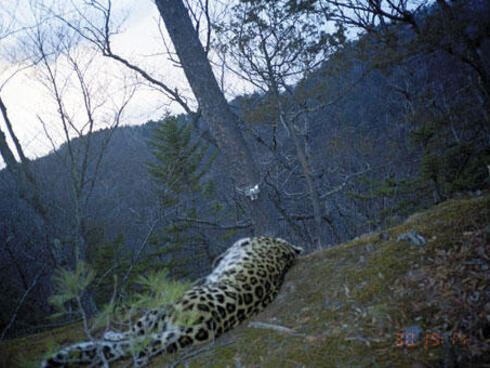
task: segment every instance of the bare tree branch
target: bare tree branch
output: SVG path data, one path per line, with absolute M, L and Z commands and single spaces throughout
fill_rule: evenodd
M 147 244 L 149 239 L 152 234 L 155 227 L 157 223 L 157 221 L 156 221 L 151 224 L 150 228 L 145 237 L 140 245 L 140 246 L 132 258 L 131 262 L 119 286 L 120 290 L 124 286 L 128 279 L 133 269 L 139 261 L 140 256 Z
M 24 303 L 26 299 L 34 287 L 35 287 L 39 280 L 43 272 L 45 267 L 42 267 L 38 272 L 31 283 L 18 302 L 14 311 L 8 323 L 0 335 L 0 341 L 2 341 L 6 335 L 6 334 L 11 327 L 12 325 L 15 321 L 17 317 L 17 315 L 20 309 Z
M 189 223 L 193 223 L 210 226 L 209 227 L 221 230 L 242 229 L 250 228 L 253 225 L 250 223 L 248 223 L 232 225 L 227 226 L 212 222 L 208 221 L 195 219 L 186 217 L 178 217 L 173 220 Z
M 135 72 L 153 85 L 157 86 L 164 93 L 179 104 L 188 114 L 194 113 L 185 100 L 180 94 L 177 89 L 173 89 L 169 87 L 163 82 L 150 75 L 149 72 L 134 64 L 125 58 L 113 52 L 111 45 L 111 38 L 115 33 L 111 28 L 111 14 L 112 0 L 108 0 L 106 6 L 98 2 L 91 2 L 89 5 L 99 13 L 103 20 L 104 25 L 102 29 L 98 27 L 76 6 L 75 9 L 80 18 L 88 25 L 84 27 L 79 24 L 75 24 L 64 17 L 53 13 L 53 16 L 57 18 L 83 38 L 97 47 L 103 55 L 114 60 Z

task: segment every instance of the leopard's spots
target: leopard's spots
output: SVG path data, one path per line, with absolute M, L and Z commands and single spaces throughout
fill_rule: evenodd
M 105 360 L 111 361 L 135 354 L 139 364 L 145 364 L 151 356 L 162 352 L 173 353 L 190 345 L 207 342 L 229 330 L 261 310 L 272 301 L 277 293 L 287 271 L 300 250 L 281 239 L 259 237 L 239 240 L 213 263 L 214 269 L 211 274 L 197 283 L 193 288 L 186 292 L 180 300 L 172 306 L 160 309 L 153 309 L 136 322 L 126 334 L 116 334 L 122 336 L 118 341 L 105 341 L 101 347 L 92 342 L 76 344 L 62 350 L 44 362 L 42 368 L 61 367 L 74 367 L 80 364 L 97 366 Z M 183 312 L 198 313 L 189 325 L 180 325 Z M 146 347 L 136 353 L 130 350 L 144 342 Z M 146 339 L 153 339 L 149 343 Z

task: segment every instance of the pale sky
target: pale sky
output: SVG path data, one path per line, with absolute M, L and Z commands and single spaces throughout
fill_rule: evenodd
M 46 88 L 39 82 L 40 74 L 32 68 L 21 72 L 7 82 L 0 92 L 8 109 L 9 116 L 15 131 L 28 157 L 33 158 L 45 155 L 51 151 L 53 147 L 47 137 L 39 118 L 46 122 L 48 132 L 57 147 L 64 141 L 63 130 L 56 113 L 57 109 Z M 145 69 L 172 88 L 177 88 L 193 98 L 182 71 L 177 68 L 163 55 L 164 49 L 157 23 L 160 16 L 152 0 L 118 0 L 113 2 L 115 14 L 123 12 L 128 16 L 122 27 L 123 32 L 113 38 L 112 48 L 115 52 L 125 57 L 131 62 Z M 145 86 L 140 86 L 130 102 L 122 121 L 122 125 L 142 124 L 151 119 L 159 119 L 167 109 L 178 114 L 183 111 L 177 103 L 170 104 L 163 94 Z M 94 90 L 98 85 L 98 101 L 107 104 L 109 112 L 113 100 L 116 107 L 122 100 L 122 81 L 134 83 L 134 76 L 125 68 L 106 58 L 99 56 L 92 62 L 96 67 L 94 71 Z M 74 98 L 66 99 L 68 108 L 81 123 L 86 120 L 80 107 L 84 101 L 74 91 L 66 94 Z M 5 47 L 0 52 L 0 86 L 18 66 L 10 64 L 6 59 L 1 57 L 2 53 L 9 44 L 4 40 L 0 40 L 0 47 Z M 251 91 L 235 78 L 228 76 L 225 90 L 229 97 Z M 25 0 L 19 0 L 17 14 L 28 10 Z M 4 121 L 0 118 L 0 128 L 6 133 Z M 5 165 L 0 157 L 0 168 Z M 98 128 L 106 126 L 101 123 Z M 101 111 L 101 121 L 104 115 Z
M 16 18 L 15 30 L 29 24 L 29 19 L 33 19 L 30 4 L 38 4 L 44 1 L 58 7 L 84 4 L 83 0 L 6 0 L 0 0 L 0 93 L 8 109 L 9 116 L 15 132 L 21 143 L 27 156 L 31 158 L 42 157 L 53 150 L 53 146 L 58 147 L 66 140 L 57 112 L 57 108 L 49 91 L 41 82 L 42 76 L 37 67 L 24 70 L 5 82 L 12 72 L 19 69 L 19 65 L 8 60 L 9 49 L 15 42 L 16 36 L 1 39 L 6 27 Z M 193 97 L 182 71 L 167 58 L 158 26 L 159 15 L 153 0 L 113 0 L 113 14 L 116 19 L 126 17 L 120 33 L 112 38 L 111 44 L 113 51 L 140 67 L 172 89 L 176 88 L 188 98 L 192 107 Z M 167 110 L 176 114 L 184 111 L 177 103 L 172 103 L 160 92 L 145 85 L 123 66 L 112 60 L 98 54 L 93 60 L 88 74 L 92 89 L 98 91 L 94 95 L 94 104 L 102 105 L 96 117 L 98 130 L 108 126 L 109 117 L 115 106 L 120 106 L 126 91 L 123 86 L 138 84 L 137 91 L 128 105 L 120 125 L 134 125 L 161 118 Z M 74 122 L 79 127 L 86 123 L 82 100 L 76 81 L 73 77 L 67 79 L 64 91 L 66 110 L 70 112 Z M 251 86 L 225 70 L 224 91 L 228 99 L 254 91 Z M 213 0 L 210 9 L 222 9 L 237 0 Z M 90 51 L 79 47 L 74 52 L 83 60 L 88 58 Z M 221 81 L 221 68 L 216 67 L 214 71 L 217 78 Z M 6 132 L 5 122 L 0 117 L 0 129 Z M 63 63 L 58 60 L 59 74 L 63 75 Z M 413 0 L 413 4 L 424 3 L 428 0 Z M 220 18 L 227 15 L 223 12 L 215 17 Z M 46 131 L 44 130 L 40 120 L 45 121 Z M 5 165 L 0 157 L 0 169 Z M 100 0 L 105 4 L 107 0 Z

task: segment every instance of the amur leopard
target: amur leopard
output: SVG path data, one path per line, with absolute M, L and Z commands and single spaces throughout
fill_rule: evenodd
M 91 367 L 108 367 L 110 362 L 133 355 L 134 367 L 141 367 L 146 365 L 151 357 L 163 353 L 173 353 L 186 347 L 211 341 L 260 311 L 274 299 L 278 292 L 286 273 L 302 249 L 294 246 L 282 239 L 267 237 L 257 237 L 238 240 L 214 262 L 214 270 L 201 283 L 187 291 L 177 303 L 161 310 L 152 310 L 139 319 L 127 333 L 106 333 L 103 339 L 79 343 L 63 348 L 42 363 L 42 368 L 61 367 L 70 367 L 87 365 Z M 189 326 L 179 324 L 179 316 L 188 312 L 197 315 Z M 134 341 L 146 341 L 140 350 L 134 350 Z

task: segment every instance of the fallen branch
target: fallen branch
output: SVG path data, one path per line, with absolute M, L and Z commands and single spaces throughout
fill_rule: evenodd
M 251 322 L 247 325 L 250 327 L 257 328 L 269 329 L 276 330 L 276 331 L 290 334 L 296 335 L 300 334 L 295 330 L 287 327 L 267 323 L 259 322 Z

